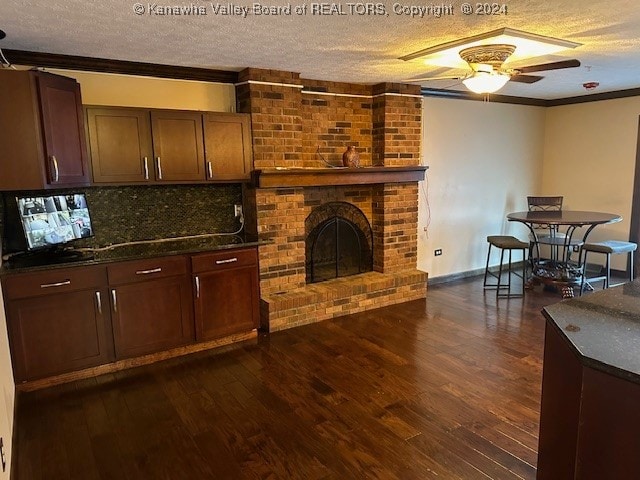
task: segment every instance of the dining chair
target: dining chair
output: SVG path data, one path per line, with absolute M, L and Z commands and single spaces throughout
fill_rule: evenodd
M 535 238 L 532 232 L 529 237 L 530 242 L 529 249 L 529 258 L 533 260 L 533 250 L 535 246 L 536 237 L 539 245 L 549 245 L 550 256 L 552 261 L 558 261 L 560 258 L 560 247 L 571 249 L 581 247 L 583 242 L 577 240 L 573 240 L 567 245 L 565 241 L 566 237 L 565 233 L 559 231 L 557 226 L 540 224 L 535 227 Z M 562 211 L 563 200 L 563 196 L 527 196 L 528 211 Z M 570 258 L 571 251 L 563 252 L 563 258 L 567 260 Z M 538 249 L 538 255 L 540 254 Z
M 518 238 L 512 236 L 494 235 L 486 237 L 489 244 L 483 284 L 484 289 L 496 288 L 496 297 L 519 297 L 524 296 L 526 279 L 526 270 L 527 266 L 526 257 L 526 251 L 529 246 L 527 242 L 520 241 Z M 501 253 L 499 267 L 497 273 L 492 272 L 489 267 L 492 246 L 493 247 L 499 248 Z M 522 273 L 515 272 L 512 262 L 512 250 L 520 250 L 522 253 Z M 512 273 L 522 279 L 522 287 L 520 293 L 512 293 L 511 288 L 511 277 Z M 504 270 L 504 251 L 508 251 L 508 261 L 506 273 Z M 490 276 L 496 279 L 496 283 L 487 283 Z M 507 275 L 506 284 L 503 284 L 503 273 Z M 506 293 L 502 292 L 506 289 Z
M 563 196 L 527 196 L 528 210 L 531 211 L 562 211 Z M 550 225 L 539 225 L 533 228 L 541 232 L 536 231 L 536 235 L 540 243 L 544 243 L 540 241 L 552 237 L 555 238 L 564 238 L 564 233 L 557 231 L 557 227 Z

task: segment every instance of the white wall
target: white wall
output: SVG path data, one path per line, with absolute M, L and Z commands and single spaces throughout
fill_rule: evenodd
M 523 226 L 506 222 L 506 213 L 527 210 L 526 195 L 541 193 L 542 175 L 543 145 L 545 130 L 545 108 L 537 107 L 449 99 L 425 98 L 423 102 L 423 138 L 422 149 L 423 163 L 429 166 L 426 182 L 422 182 L 419 205 L 418 246 L 418 268 L 429 273 L 429 278 L 434 278 L 484 268 L 487 251 L 486 235 L 513 234 L 524 240 L 528 234 Z M 443 256 L 435 257 L 433 251 L 438 248 L 443 248 Z M 431 216 L 427 233 L 423 229 L 427 225 L 429 212 Z M 498 263 L 497 255 L 491 263 Z
M 560 193 L 564 195 L 564 208 L 576 210 L 593 210 L 619 214 L 623 216 L 623 222 L 597 227 L 589 238 L 596 241 L 606 239 L 629 240 L 629 235 L 640 109 L 640 97 L 626 98 L 547 108 L 542 181 L 544 193 Z M 618 255 L 612 257 L 612 268 L 625 270 L 626 255 Z

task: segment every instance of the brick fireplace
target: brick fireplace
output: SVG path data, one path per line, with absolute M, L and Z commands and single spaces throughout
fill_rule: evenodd
M 427 274 L 416 269 L 417 251 L 418 180 L 422 178 L 424 169 L 420 167 L 421 105 L 419 86 L 386 84 L 371 86 L 304 80 L 297 73 L 254 69 L 241 72 L 237 92 L 239 111 L 251 113 L 256 186 L 245 190 L 247 230 L 268 243 L 259 246 L 262 329 L 274 331 L 348 314 L 426 297 Z M 357 208 L 365 217 L 371 227 L 373 250 L 373 271 L 333 279 L 316 283 L 307 283 L 305 238 L 308 233 L 305 222 L 313 210 L 333 202 L 345 202 Z M 360 153 L 360 169 L 330 169 L 325 162 L 340 166 L 342 154 L 348 145 L 354 145 Z

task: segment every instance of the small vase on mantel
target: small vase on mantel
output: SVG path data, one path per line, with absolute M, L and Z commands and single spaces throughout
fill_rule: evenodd
M 358 168 L 359 166 L 360 158 L 359 154 L 356 150 L 355 146 L 348 146 L 346 151 L 343 154 L 342 161 L 343 159 L 343 166 L 353 168 Z

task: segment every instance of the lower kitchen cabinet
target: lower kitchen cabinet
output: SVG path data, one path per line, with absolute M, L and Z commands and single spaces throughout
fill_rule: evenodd
M 259 297 L 258 262 L 256 249 L 239 249 L 235 250 L 203 254 L 192 257 L 192 269 L 194 276 L 195 298 L 195 315 L 196 337 L 198 341 L 206 341 L 238 333 L 250 331 L 258 327 L 259 319 Z
M 116 356 L 121 359 L 160 351 L 191 343 L 194 339 L 192 294 L 187 259 L 181 256 L 176 256 L 112 264 L 107 267 L 109 276 L 111 309 Z
M 259 292 L 257 248 L 238 248 L 192 255 L 177 255 L 130 261 L 117 261 L 100 265 L 86 265 L 3 275 L 2 283 L 12 361 L 16 383 L 28 382 L 101 365 L 124 359 L 158 352 L 255 330 L 259 323 Z
M 106 271 L 104 267 L 85 267 L 44 272 L 20 274 L 6 277 L 3 284 L 7 314 L 7 325 L 15 378 L 17 383 L 95 366 L 113 361 L 114 356 L 106 286 Z

